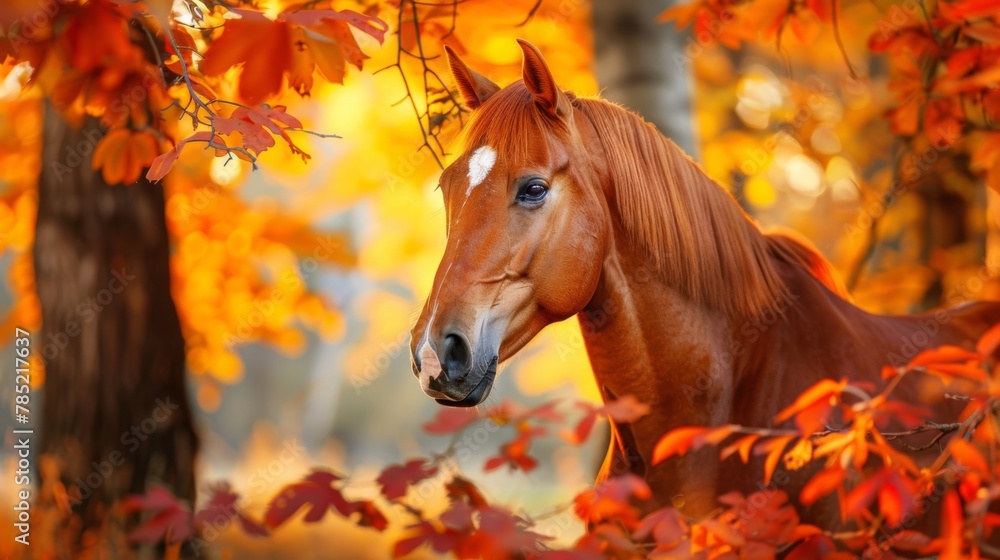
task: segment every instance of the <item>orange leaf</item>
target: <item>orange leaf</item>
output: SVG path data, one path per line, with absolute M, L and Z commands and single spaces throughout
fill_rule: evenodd
M 97 145 L 92 156 L 92 165 L 94 169 L 101 169 L 104 180 L 107 184 L 112 185 L 120 183 L 131 184 L 138 180 L 143 169 L 153 163 L 158 151 L 156 138 L 149 131 L 138 131 L 134 132 L 126 128 L 120 128 L 110 131 Z
M 775 417 L 775 421 L 780 423 L 786 421 L 800 411 L 805 409 L 815 403 L 823 400 L 827 400 L 839 395 L 847 384 L 847 380 L 843 378 L 840 382 L 829 379 L 823 379 L 805 391 L 797 398 L 793 404 L 783 410 Z
M 943 501 L 941 535 L 943 546 L 938 560 L 961 560 L 963 523 L 962 509 L 958 494 L 952 489 L 946 493 Z
M 687 426 L 674 429 L 669 432 L 660 439 L 654 448 L 653 459 L 653 464 L 655 465 L 675 455 L 684 455 L 691 448 L 694 438 L 709 431 L 709 428 L 693 426 Z
M 765 461 L 764 484 L 770 484 L 771 478 L 781 458 L 786 447 L 796 436 L 790 435 L 785 435 L 763 442 L 755 447 L 755 454 L 767 454 Z
M 923 366 L 940 363 L 961 362 L 976 359 L 980 357 L 977 353 L 971 352 L 960 347 L 951 345 L 946 345 L 935 349 L 927 350 L 921 352 L 908 363 L 907 368 L 912 369 Z
M 840 487 L 846 476 L 846 471 L 837 466 L 825 469 L 816 474 L 803 488 L 800 494 L 800 500 L 803 504 L 810 505 L 820 498 L 834 491 Z
M 958 376 L 977 381 L 985 381 L 985 373 L 981 367 L 963 364 L 934 364 L 925 368 L 931 373 L 935 373 L 944 374 L 950 376 Z
M 163 154 L 159 155 L 151 161 L 146 175 L 146 179 L 154 182 L 162 179 L 169 171 L 175 162 L 185 144 L 191 142 L 210 142 L 213 138 L 211 133 L 207 131 L 194 132 L 191 136 L 182 140 L 175 146 Z M 222 138 L 216 134 L 214 137 L 215 142 L 224 145 Z
M 658 15 L 657 20 L 658 23 L 665 23 L 669 21 L 674 21 L 676 29 L 681 29 L 688 26 L 694 18 L 696 14 L 704 8 L 702 2 L 698 1 L 692 2 L 681 2 L 665 10 Z
M 1000 324 L 997 324 L 987 331 L 980 339 L 977 344 L 976 349 L 980 356 L 985 357 L 992 356 L 997 349 L 1000 348 Z
M 950 443 L 948 448 L 955 460 L 963 466 L 977 472 L 988 475 L 990 471 L 987 462 L 979 450 L 973 444 L 961 437 L 955 437 Z
M 734 453 L 739 452 L 742 463 L 748 463 L 751 450 L 754 444 L 761 436 L 758 434 L 750 434 L 745 436 L 723 449 L 720 454 L 720 459 L 724 460 Z

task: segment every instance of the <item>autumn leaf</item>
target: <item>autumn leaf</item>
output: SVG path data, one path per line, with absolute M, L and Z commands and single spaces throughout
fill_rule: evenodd
M 819 558 L 830 558 L 828 555 L 838 550 L 835 543 L 830 537 L 823 535 L 817 535 L 806 539 L 793 548 L 785 558 L 787 560 L 811 560 Z
M 438 467 L 422 459 L 413 459 L 402 465 L 393 465 L 383 470 L 376 480 L 381 487 L 382 494 L 386 499 L 393 500 L 404 497 L 409 487 L 435 475 L 438 471 Z
M 180 141 L 173 148 L 158 156 L 151 162 L 145 178 L 153 183 L 164 178 L 176 162 L 184 146 L 189 143 L 196 142 L 213 143 L 219 146 L 225 146 L 225 140 L 220 136 L 207 131 L 199 131 Z M 220 150 L 216 149 L 216 155 L 220 155 Z
M 344 517 L 350 516 L 357 508 L 344 498 L 339 489 L 333 486 L 342 478 L 330 472 L 317 470 L 310 474 L 301 482 L 286 486 L 270 502 L 264 516 L 264 524 L 271 529 L 280 526 L 301 509 L 307 509 L 303 522 L 315 523 L 321 520 L 330 509 L 334 510 Z
M 464 408 L 441 407 L 438 411 L 435 417 L 430 421 L 423 425 L 423 430 L 429 434 L 442 435 L 454 433 L 460 431 L 480 419 L 476 411 Z
M 653 457 L 653 464 L 655 465 L 675 455 L 684 455 L 691 448 L 692 444 L 697 436 L 707 433 L 709 428 L 693 426 L 674 428 L 659 440 L 654 448 Z
M 907 369 L 915 369 L 919 367 L 945 363 L 962 362 L 979 359 L 980 355 L 956 346 L 946 345 L 938 348 L 923 351 L 916 355 L 907 365 Z
M 435 524 L 428 521 L 424 521 L 407 528 L 401 539 L 396 542 L 393 548 L 393 558 L 398 558 L 409 554 L 421 546 L 427 543 L 435 552 L 442 553 L 455 549 L 464 537 L 462 533 L 448 528 L 440 524 Z
M 214 527 L 225 526 L 235 518 L 244 532 L 252 536 L 265 536 L 269 535 L 268 529 L 260 523 L 244 514 L 239 504 L 239 495 L 232 491 L 228 483 L 221 483 L 211 487 L 211 496 L 205 506 L 194 515 L 194 524 Z
M 389 522 L 386 516 L 370 501 L 357 501 L 352 504 L 356 513 L 358 513 L 357 524 L 363 527 L 369 527 L 378 531 L 383 531 L 388 527 Z
M 633 534 L 634 538 L 641 541 L 645 540 L 652 536 L 659 547 L 673 548 L 687 535 L 688 525 L 675 508 L 668 507 L 656 510 L 643 517 L 639 525 Z
M 943 545 L 939 558 L 941 560 L 958 560 L 962 559 L 963 537 L 963 528 L 964 522 L 960 500 L 958 495 L 955 491 L 950 489 L 945 495 L 943 501 L 941 528 L 941 537 Z
M 144 514 L 143 520 L 127 534 L 130 542 L 154 545 L 167 540 L 169 544 L 185 542 L 191 535 L 193 522 L 189 508 L 183 504 L 168 490 L 161 486 L 152 486 L 144 495 L 130 495 L 120 499 L 119 506 L 124 512 L 135 514 Z
M 849 492 L 844 501 L 844 510 L 849 515 L 856 515 L 873 504 L 877 499 L 879 511 L 886 519 L 889 524 L 896 525 L 907 515 L 911 514 L 916 503 L 914 486 L 895 469 L 887 467 L 867 479 Z
M 584 410 L 585 414 L 580 420 L 573 431 L 563 432 L 563 439 L 571 443 L 578 444 L 586 440 L 589 436 L 598 417 L 604 415 L 617 422 L 626 423 L 633 422 L 650 412 L 650 407 L 646 404 L 639 401 L 634 396 L 626 395 L 618 399 L 611 401 L 600 407 L 596 407 L 586 402 L 577 403 L 577 407 Z
M 574 502 L 574 511 L 579 518 L 588 522 L 597 522 L 608 519 L 615 519 L 628 524 L 633 524 L 639 521 L 637 517 L 638 511 L 631 504 L 631 499 L 647 500 L 651 495 L 651 490 L 644 480 L 632 474 L 627 474 L 604 481 L 595 488 L 584 492 L 577 496 Z
M 488 506 L 488 502 L 483 496 L 477 487 L 469 480 L 460 476 L 456 476 L 446 484 L 446 489 L 451 500 L 462 500 L 467 502 L 472 506 L 477 508 Z
M 100 140 L 94 150 L 91 163 L 94 170 L 101 170 L 105 182 L 110 185 L 122 183 L 127 184 L 135 183 L 142 174 L 142 170 L 153 164 L 159 152 L 156 137 L 148 131 L 135 131 L 125 128 L 117 128 L 110 132 Z
M 994 326 L 981 336 L 977 344 L 976 349 L 977 353 L 982 357 L 992 356 L 1000 347 L 1000 323 Z
M 542 542 L 550 538 L 530 530 L 530 522 L 505 510 L 495 507 L 485 507 L 478 510 L 479 528 L 458 544 L 454 551 L 459 558 L 504 558 L 519 557 L 526 551 L 543 550 Z
M 796 437 L 792 435 L 785 435 L 776 437 L 772 439 L 764 441 L 756 445 L 754 449 L 755 454 L 761 455 L 765 455 L 764 476 L 764 484 L 770 484 L 771 479 L 776 468 L 784 453 L 785 447 Z
M 964 467 L 974 471 L 988 477 L 991 470 L 985 458 L 980 451 L 973 444 L 961 437 L 954 437 L 947 448 L 954 460 Z
M 360 67 L 364 57 L 350 31 L 348 24 L 382 41 L 388 25 L 378 19 L 349 10 L 339 11 L 330 9 L 297 11 L 282 13 L 273 21 L 257 11 L 233 8 L 229 11 L 242 17 L 227 21 L 220 36 L 212 42 L 204 54 L 200 69 L 206 76 L 219 76 L 234 66 L 243 64 L 243 73 L 239 82 L 239 92 L 242 99 L 253 106 L 280 92 L 284 76 L 288 75 L 290 86 L 301 94 L 306 94 L 312 86 L 311 73 L 316 67 L 324 77 L 336 83 L 342 82 L 345 64 L 349 61 Z
M 961 137 L 962 127 L 965 121 L 964 114 L 960 106 L 956 105 L 952 99 L 936 99 L 927 104 L 924 115 L 924 132 L 935 146 L 950 146 Z
M 527 455 L 533 438 L 544 433 L 542 429 L 523 426 L 515 439 L 501 446 L 499 455 L 489 458 L 486 462 L 484 468 L 487 472 L 506 465 L 512 470 L 521 470 L 527 473 L 537 467 L 539 461 Z
M 735 453 L 739 453 L 740 458 L 743 463 L 748 463 L 750 454 L 755 443 L 761 438 L 761 434 L 749 434 L 742 437 L 732 444 L 724 448 L 720 453 L 720 459 L 724 460 Z
M 780 423 L 794 417 L 801 434 L 805 436 L 813 434 L 824 426 L 835 404 L 839 402 L 840 396 L 847 384 L 847 380 L 834 381 L 830 379 L 823 379 L 805 391 L 789 406 L 777 414 L 775 422 Z

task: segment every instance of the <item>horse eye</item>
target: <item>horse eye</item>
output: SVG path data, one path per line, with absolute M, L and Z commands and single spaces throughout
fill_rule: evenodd
M 542 201 L 548 192 L 547 186 L 539 182 L 532 182 L 525 185 L 521 190 L 518 197 L 519 201 L 530 203 L 537 203 Z

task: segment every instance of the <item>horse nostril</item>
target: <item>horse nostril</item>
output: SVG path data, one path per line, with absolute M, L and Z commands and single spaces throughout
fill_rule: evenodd
M 450 334 L 445 337 L 444 342 L 442 368 L 447 375 L 453 379 L 458 380 L 463 378 L 468 374 L 471 364 L 471 353 L 468 346 L 463 337 L 456 334 Z

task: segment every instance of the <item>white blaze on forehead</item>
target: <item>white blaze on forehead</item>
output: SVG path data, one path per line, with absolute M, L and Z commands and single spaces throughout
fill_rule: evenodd
M 490 146 L 481 146 L 474 151 L 469 160 L 468 176 L 469 180 L 469 186 L 466 194 L 484 181 L 492 169 L 496 161 L 497 154 Z
M 430 379 L 436 378 L 441 373 L 441 366 L 438 358 L 436 354 L 429 343 L 425 341 L 419 353 L 420 363 L 420 380 L 421 386 L 424 391 L 428 391 Z

